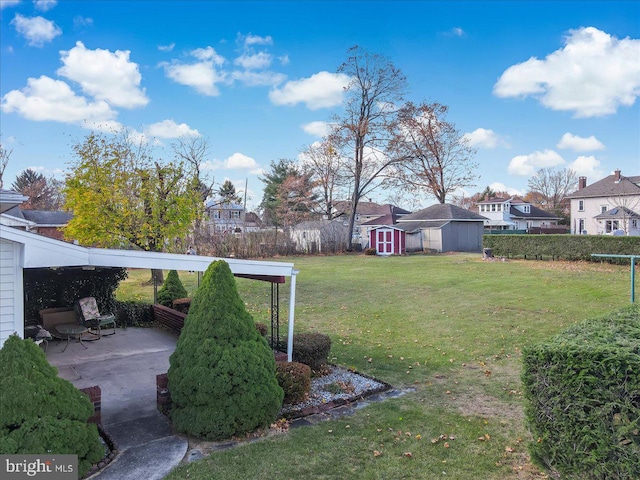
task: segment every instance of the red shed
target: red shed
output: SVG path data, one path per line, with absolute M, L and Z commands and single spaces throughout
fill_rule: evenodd
M 369 244 L 370 248 L 375 248 L 377 255 L 400 255 L 405 254 L 405 231 L 394 226 L 388 225 L 382 225 L 372 228 L 369 232 Z

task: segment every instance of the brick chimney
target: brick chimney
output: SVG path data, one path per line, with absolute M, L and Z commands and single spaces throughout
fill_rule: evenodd
M 621 178 L 621 173 L 620 169 L 616 169 L 614 172 L 615 178 L 615 182 L 619 182 Z
M 579 176 L 578 190 L 581 190 L 586 187 L 587 183 L 587 177 L 585 176 L 581 176 L 580 178 Z

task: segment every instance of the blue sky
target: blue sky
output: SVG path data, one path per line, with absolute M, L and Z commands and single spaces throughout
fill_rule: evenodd
M 71 159 L 71 146 L 92 129 L 130 129 L 155 146 L 158 157 L 171 158 L 171 144 L 180 136 L 204 136 L 211 146 L 206 169 L 218 185 L 230 178 L 240 191 L 248 180 L 249 206 L 260 204 L 262 193 L 261 172 L 279 158 L 296 159 L 304 147 L 318 140 L 332 114 L 341 112 L 343 78 L 335 72 L 353 44 L 386 56 L 408 77 L 407 100 L 437 102 L 450 106 L 448 117 L 476 146 L 479 181 L 465 192 L 470 195 L 487 187 L 524 195 L 528 179 L 541 167 L 569 167 L 593 182 L 619 168 L 626 176 L 640 174 L 640 1 L 509 2 L 459 1 L 363 1 L 285 2 L 0 0 L 1 31 L 0 54 L 0 132 L 3 146 L 14 150 L 4 176 L 6 189 L 20 171 L 28 167 L 62 179 Z M 372 198 L 382 203 L 391 197 L 388 191 L 373 192 Z M 418 202 L 425 206 L 436 202 L 426 196 Z

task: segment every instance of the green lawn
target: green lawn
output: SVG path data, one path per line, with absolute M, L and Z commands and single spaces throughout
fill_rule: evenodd
M 545 478 L 528 460 L 526 445 L 530 438 L 523 422 L 523 404 L 520 379 L 520 354 L 523 346 L 546 338 L 574 323 L 629 304 L 629 267 L 582 263 L 529 261 L 485 262 L 479 255 L 458 254 L 433 256 L 379 257 L 369 256 L 291 257 L 299 271 L 296 305 L 296 331 L 318 331 L 329 334 L 333 341 L 332 362 L 353 368 L 409 391 L 407 395 L 363 408 L 351 417 L 290 431 L 212 455 L 205 460 L 180 467 L 168 479 L 210 479 L 299 478 L 352 479 L 450 478 L 459 479 Z M 238 278 L 238 288 L 255 320 L 268 323 L 269 284 Z M 150 288 L 141 284 L 149 278 L 149 271 L 135 271 L 120 287 L 118 299 L 151 298 Z M 288 284 L 281 288 L 281 319 L 286 325 Z M 188 292 L 196 287 L 197 275 L 179 272 Z

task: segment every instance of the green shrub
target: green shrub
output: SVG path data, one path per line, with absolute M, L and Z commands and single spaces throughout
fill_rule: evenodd
M 4 454 L 73 454 L 78 455 L 79 464 L 78 469 L 79 477 L 85 474 L 92 466 L 103 458 L 105 454 L 96 425 L 87 423 L 87 419 L 93 414 L 93 406 L 88 397 L 77 389 L 69 382 L 57 376 L 57 369 L 49 364 L 42 350 L 32 340 L 24 340 L 13 334 L 6 340 L 0 352 L 0 426 L 0 452 Z
M 153 317 L 151 305 L 147 303 L 138 301 L 115 301 L 115 312 L 118 325 L 122 327 L 133 326 L 145 326 L 152 325 L 153 321 Z
M 276 373 L 279 385 L 284 390 L 284 404 L 294 404 L 302 402 L 307 398 L 311 388 L 311 370 L 309 366 L 298 362 L 290 362 L 278 361 L 276 364 Z
M 306 333 L 294 334 L 293 339 L 293 346 L 292 359 L 297 362 L 303 363 L 309 366 L 313 372 L 317 374 L 325 368 L 328 362 L 328 358 L 331 347 L 331 338 L 327 335 L 316 332 Z
M 492 255 L 510 258 L 516 257 L 535 258 L 540 258 L 590 261 L 595 260 L 591 255 L 596 253 L 603 254 L 634 255 L 640 255 L 640 237 L 636 236 L 580 235 L 568 235 L 483 235 L 483 248 L 492 248 Z
M 526 401 L 526 419 L 534 440 L 530 446 L 531 458 L 541 466 L 557 471 L 565 478 L 603 479 L 640 479 L 640 350 L 640 307 L 634 306 L 601 318 L 577 324 L 549 341 L 526 348 L 523 355 L 523 382 Z
M 187 297 L 187 292 L 182 283 L 176 270 L 170 270 L 161 288 L 157 294 L 157 302 L 162 305 L 169 307 L 173 307 L 173 301 L 179 298 L 183 298 Z
M 191 306 L 174 352 L 171 356 L 168 374 L 168 386 L 172 400 L 171 416 L 176 430 L 211 440 L 223 439 L 269 425 L 275 419 L 281 407 L 284 394 L 277 382 L 274 355 L 265 338 L 261 336 L 237 291 L 235 280 L 227 263 L 221 260 L 212 263 L 204 274 L 201 284 L 193 296 Z

